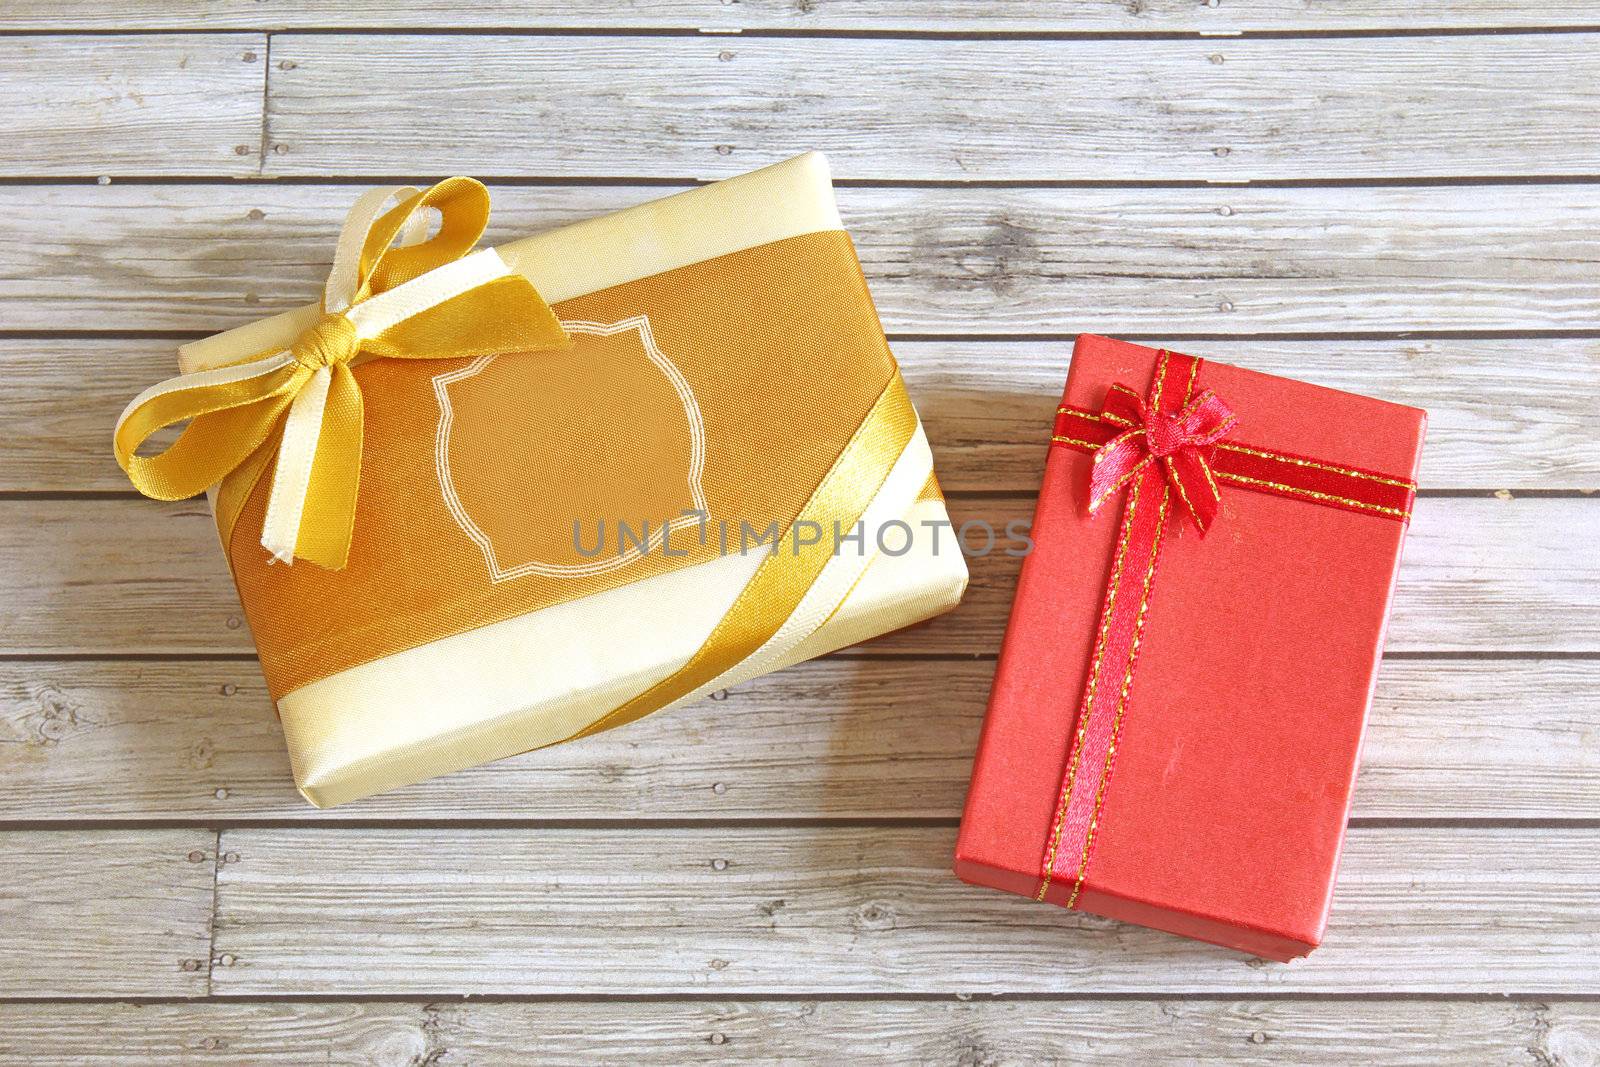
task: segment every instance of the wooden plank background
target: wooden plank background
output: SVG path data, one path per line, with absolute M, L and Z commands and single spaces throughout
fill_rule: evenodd
M 1591 328 L 1600 246 L 1600 202 L 1594 183 L 1502 183 L 1433 186 L 1097 188 L 846 187 L 838 195 L 886 326 L 893 335 L 1068 336 L 1087 329 L 1148 336 L 1393 334 L 1575 330 Z M 14 265 L 0 279 L 8 304 L 7 329 L 49 331 L 70 320 L 77 330 L 212 331 L 317 299 L 329 217 L 341 220 L 355 189 L 329 184 L 120 185 L 0 185 L 0 241 Z M 666 195 L 673 186 L 496 183 L 495 208 L 487 238 L 491 243 Z M 1594 384 L 1592 359 L 1577 383 Z
M 1157 180 L 1564 174 L 1583 170 L 1600 128 L 1600 35 L 1476 36 L 1215 41 L 1152 40 L 1131 51 L 1099 41 L 753 38 L 736 42 L 683 38 L 488 36 L 473 39 L 474 62 L 463 63 L 460 37 L 286 34 L 272 43 L 263 174 L 319 175 L 336 166 L 381 173 L 404 172 L 443 135 L 450 138 L 457 166 L 486 174 L 726 176 L 769 156 L 813 148 L 828 152 L 841 178 L 885 180 Z M 363 95 L 348 93 L 351 71 L 392 63 Z M 530 125 L 553 135 L 530 152 Z
M 4 856 L 4 894 L 0 898 L 0 997 L 133 996 L 198 996 L 207 992 L 213 915 L 216 833 L 198 828 L 120 831 L 95 830 L 0 832 L 0 856 Z
M 0 43 L 0 75 L 5 79 L 5 100 L 0 105 L 0 124 L 9 146 L 0 156 L 0 175 L 72 176 L 92 171 L 110 146 L 120 171 L 143 174 L 203 173 L 229 177 L 257 173 L 260 164 L 259 101 L 265 70 L 266 36 L 259 34 L 208 34 L 204 35 L 75 38 L 47 36 L 11 37 Z
M 660 0 L 326 2 L 10 0 L 0 15 L 0 782 L 0 1063 L 485 1063 L 800 1059 L 901 1062 L 1592 1063 L 1600 1056 L 1600 439 L 1600 11 L 1592 1 L 1004 0 Z M 1027 517 L 1072 335 L 1085 330 L 1130 336 L 1428 408 L 1431 432 L 1328 943 L 1287 967 L 959 885 L 948 872 L 950 848 L 1017 562 L 1001 554 L 973 561 L 974 588 L 956 614 L 602 736 L 320 813 L 294 795 L 274 718 L 202 503 L 156 504 L 135 498 L 108 456 L 109 426 L 128 397 L 170 370 L 176 343 L 313 299 L 344 207 L 364 184 L 473 171 L 494 185 L 493 242 L 611 210 L 811 148 L 831 152 L 843 212 L 929 432 L 955 519 Z
M 105 823 L 170 819 L 223 824 L 266 820 L 324 824 L 470 818 L 504 824 L 560 820 L 763 819 L 781 810 L 793 819 L 957 819 L 992 671 L 990 662 L 830 657 L 736 687 L 721 697 L 637 727 L 327 810 L 310 809 L 294 792 L 274 713 L 253 663 L 246 661 L 11 662 L 0 664 L 0 752 L 11 752 L 0 787 L 5 822 L 23 825 L 76 820 Z M 1593 694 L 1600 685 L 1600 664 L 1588 659 L 1468 660 L 1442 671 L 1433 659 L 1397 658 L 1384 663 L 1356 801 L 1357 823 L 1403 820 L 1561 820 L 1600 809 L 1600 751 L 1593 728 Z

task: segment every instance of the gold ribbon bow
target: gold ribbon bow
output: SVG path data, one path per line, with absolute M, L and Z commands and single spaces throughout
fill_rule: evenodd
M 554 348 L 569 340 L 554 314 L 528 279 L 510 269 L 492 248 L 469 253 L 483 233 L 489 214 L 489 192 L 475 179 L 456 177 L 441 182 L 424 192 L 409 188 L 374 189 L 359 199 L 346 219 L 322 299 L 323 318 L 282 351 L 252 353 L 220 366 L 170 379 L 136 396 L 119 419 L 114 438 L 115 457 L 139 492 L 159 500 L 185 499 L 216 485 L 219 528 L 229 531 L 257 483 L 272 463 L 271 489 L 263 523 L 262 544 L 278 560 L 306 559 L 329 569 L 342 569 L 348 560 L 360 478 L 364 401 L 352 367 L 371 358 L 454 359 Z M 153 433 L 187 420 L 189 424 L 169 447 L 153 456 L 135 454 Z M 439 231 L 428 238 L 429 208 L 439 213 Z

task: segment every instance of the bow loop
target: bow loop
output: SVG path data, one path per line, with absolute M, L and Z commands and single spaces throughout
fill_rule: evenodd
M 460 177 L 443 180 L 425 192 L 414 194 L 377 219 L 362 240 L 357 300 L 393 289 L 431 270 L 461 258 L 477 244 L 487 226 L 490 206 L 488 190 L 475 179 Z M 424 240 L 422 227 L 431 213 L 438 213 L 439 231 Z M 395 237 L 405 235 L 402 244 L 394 246 Z
M 271 477 L 261 542 L 277 560 L 306 559 L 333 570 L 347 564 L 361 470 L 364 403 L 352 365 L 371 358 L 450 359 L 551 349 L 568 342 L 559 320 L 527 279 L 511 270 L 492 250 L 470 253 L 488 223 L 488 190 L 471 178 L 450 178 L 422 192 L 409 188 L 374 189 L 358 199 L 346 218 L 324 291 L 323 317 L 282 350 L 241 354 L 233 363 L 181 376 L 145 391 L 125 409 L 114 438 L 115 457 L 138 490 L 159 499 L 183 499 L 220 483 L 216 512 L 225 540 L 257 483 Z M 137 450 L 154 432 L 187 422 L 176 441 L 159 455 L 140 456 Z M 428 221 L 437 215 L 437 232 L 428 236 Z
M 1208 389 L 1175 413 L 1162 410 L 1153 391 L 1148 399 L 1121 385 L 1111 386 L 1100 417 L 1123 430 L 1093 453 L 1088 510 L 1093 513 L 1148 465 L 1159 461 L 1182 506 L 1203 536 L 1220 510 L 1220 498 L 1210 466 L 1210 449 L 1232 429 L 1238 420 L 1226 403 Z
M 1204 447 L 1214 444 L 1226 436 L 1239 421 L 1231 409 L 1212 390 L 1206 390 L 1187 405 L 1173 420 L 1186 445 L 1193 447 Z
M 1147 418 L 1146 404 L 1144 398 L 1128 387 L 1117 384 L 1111 386 L 1108 390 L 1103 408 L 1102 417 L 1109 421 L 1126 429 L 1143 426 Z

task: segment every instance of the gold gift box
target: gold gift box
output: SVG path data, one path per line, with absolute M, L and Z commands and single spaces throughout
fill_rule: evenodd
M 275 564 L 257 541 L 267 505 L 264 481 L 241 507 L 223 544 L 278 707 L 300 792 L 323 807 L 573 738 L 916 622 L 955 606 L 968 577 L 954 538 L 925 535 L 947 519 L 920 424 L 911 409 L 836 209 L 825 159 L 814 152 L 763 170 L 500 246 L 499 258 L 536 287 L 572 340 L 562 349 L 463 359 L 374 359 L 353 368 L 366 404 L 358 499 L 346 568 Z M 180 369 L 191 374 L 292 345 L 325 315 L 317 304 L 184 345 Z

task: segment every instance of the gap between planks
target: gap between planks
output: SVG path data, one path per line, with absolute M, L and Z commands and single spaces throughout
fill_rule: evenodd
M 545 27 L 404 25 L 392 26 L 330 24 L 280 27 L 260 23 L 213 27 L 121 27 L 100 29 L 0 28 L 0 38 L 186 37 L 231 33 L 286 37 L 356 36 L 377 38 L 407 36 L 525 38 L 675 38 L 749 40 L 937 41 L 954 43 L 1199 41 L 1220 43 L 1243 40 L 1319 41 L 1391 39 L 1416 37 L 1531 36 L 1585 35 L 1600 32 L 1600 23 L 1311 29 L 1183 30 L 973 31 L 898 29 L 801 29 L 745 28 L 729 30 L 690 27 L 614 27 L 581 24 Z
M 694 1004 L 717 1003 L 760 1004 L 856 1004 L 895 1003 L 920 1004 L 1063 1004 L 1088 1003 L 1154 1004 L 1177 1001 L 1207 1004 L 1239 1002 L 1240 994 L 1218 991 L 1147 992 L 1062 990 L 1043 992 L 820 992 L 702 993 L 691 991 L 660 993 L 521 993 L 509 992 L 465 993 L 440 996 L 412 993 L 247 993 L 219 991 L 200 997 L 164 995 L 0 995 L 0 1005 L 16 1006 L 81 1005 L 185 1006 L 228 1005 L 425 1005 L 443 1002 L 482 1004 Z M 1274 1003 L 1338 1004 L 1600 1004 L 1600 992 L 1439 992 L 1435 991 L 1373 992 L 1299 989 L 1275 991 L 1263 998 Z
M 866 817 L 792 818 L 758 817 L 550 819 L 504 817 L 460 818 L 379 818 L 181 819 L 76 819 L 12 821 L 0 819 L 0 832 L 37 833 L 80 832 L 209 831 L 213 832 L 302 830 L 359 833 L 369 831 L 503 831 L 558 832 L 564 831 L 649 832 L 744 830 L 954 830 L 960 826 L 957 817 Z M 1351 816 L 1346 826 L 1356 830 L 1421 830 L 1600 831 L 1600 817 L 1515 819 L 1491 817 L 1421 818 Z
M 1306 178 L 1285 177 L 1250 179 L 1020 179 L 975 177 L 970 179 L 904 178 L 833 178 L 833 188 L 897 190 L 1094 190 L 1355 189 L 1589 185 L 1600 184 L 1600 171 L 1519 175 L 1493 173 L 1440 176 L 1361 176 Z M 241 187 L 326 187 L 382 185 L 427 185 L 449 175 L 441 173 L 361 172 L 320 175 L 234 175 L 134 173 L 106 175 L 86 171 L 80 174 L 0 174 L 0 187 L 100 186 L 151 187 L 182 185 Z M 715 183 L 733 175 L 711 178 L 689 175 L 648 176 L 594 173 L 571 176 L 479 173 L 472 175 L 485 184 L 507 188 L 626 188 L 687 190 Z

